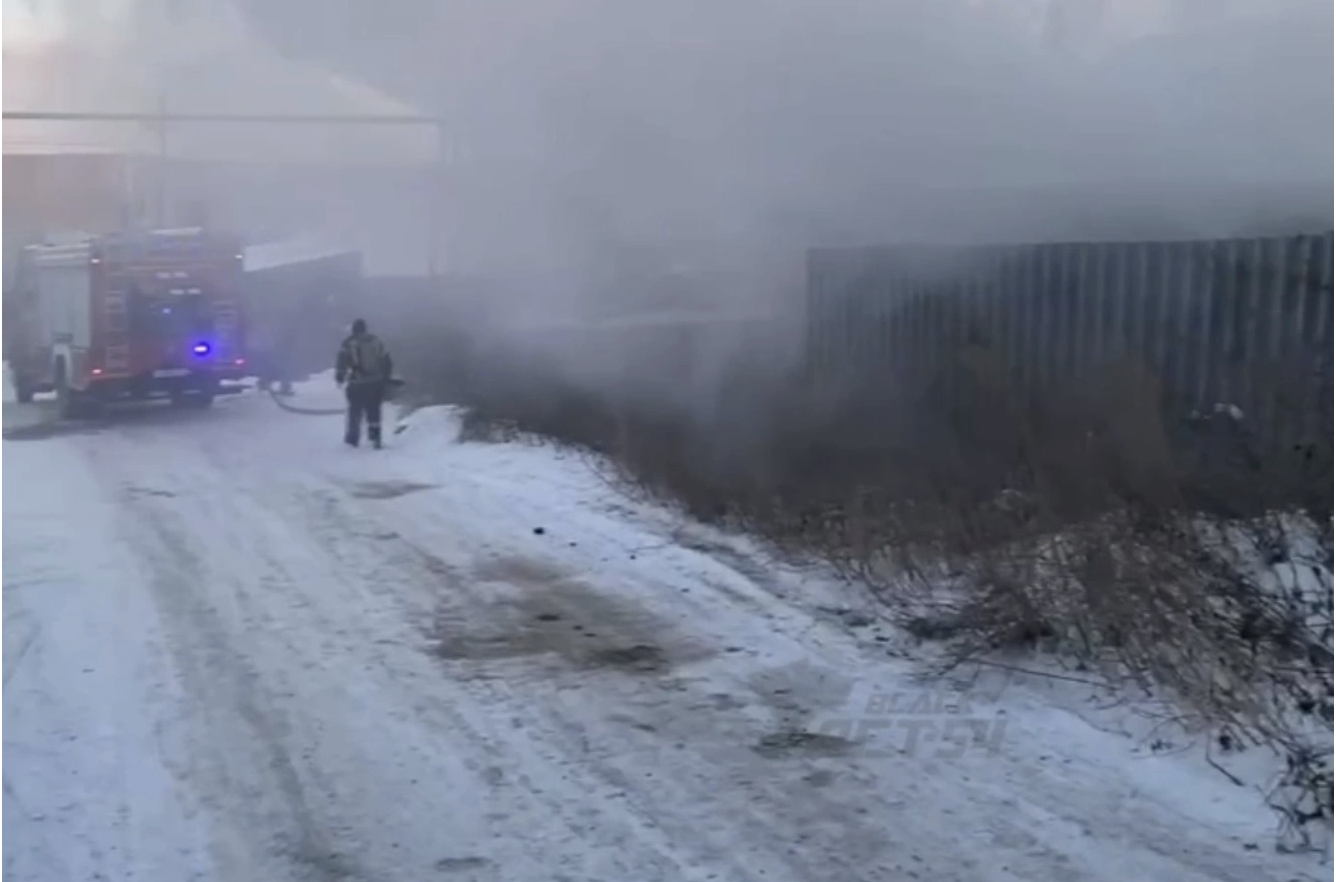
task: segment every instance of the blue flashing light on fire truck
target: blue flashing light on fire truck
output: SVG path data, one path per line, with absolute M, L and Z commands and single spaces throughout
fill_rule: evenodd
M 62 416 L 71 416 L 102 403 L 130 399 L 167 398 L 179 406 L 208 407 L 217 395 L 242 391 L 238 382 L 246 374 L 242 244 L 238 237 L 192 228 L 91 236 L 71 243 L 28 246 L 22 251 L 12 289 L 6 294 L 5 353 L 18 400 L 30 401 L 35 393 L 55 391 Z

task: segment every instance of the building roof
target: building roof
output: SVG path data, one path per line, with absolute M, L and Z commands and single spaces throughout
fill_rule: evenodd
M 153 114 L 161 113 L 336 116 L 418 116 L 412 107 L 311 63 L 284 58 L 257 36 L 229 7 L 214 5 L 208 19 L 162 26 L 157 37 L 95 42 L 71 36 L 21 44 L 7 39 L 4 49 L 3 103 L 5 111 L 36 111 Z M 87 121 L 10 120 L 3 125 L 4 154 L 82 154 L 159 155 L 164 151 L 173 158 L 190 161 L 322 165 L 413 165 L 434 162 L 438 155 L 436 127 L 429 125 L 372 125 L 349 122 L 306 124 L 184 122 L 168 124 L 165 140 L 156 123 Z
M 360 250 L 316 235 L 306 235 L 280 241 L 249 245 L 244 250 L 244 271 L 253 272 L 313 262 L 341 256 L 358 254 Z

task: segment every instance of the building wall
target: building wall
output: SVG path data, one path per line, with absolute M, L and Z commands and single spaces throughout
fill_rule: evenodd
M 6 233 L 34 235 L 67 230 L 100 231 L 115 228 L 129 208 L 126 197 L 126 164 L 120 157 L 95 154 L 16 155 L 8 154 L 3 157 L 3 220 Z

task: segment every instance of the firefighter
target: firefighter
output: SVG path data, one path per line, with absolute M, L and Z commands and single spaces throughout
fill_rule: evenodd
M 345 438 L 345 443 L 353 447 L 359 446 L 362 424 L 365 419 L 368 439 L 376 449 L 382 448 L 381 417 L 382 404 L 393 372 L 393 363 L 388 351 L 379 338 L 369 332 L 365 320 L 357 319 L 352 323 L 350 335 L 342 342 L 336 361 L 336 382 L 345 389 L 348 405 Z

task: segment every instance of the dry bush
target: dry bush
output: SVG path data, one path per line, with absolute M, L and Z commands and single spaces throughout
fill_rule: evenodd
M 1178 441 L 1165 425 L 1164 396 L 1151 375 L 1131 362 L 1113 366 L 1075 389 L 1050 388 L 1037 398 L 1012 388 L 1010 401 L 1026 400 L 1010 433 L 976 432 L 955 413 L 946 417 L 953 439 L 914 462 L 925 480 L 945 485 L 953 474 L 972 479 L 915 508 L 910 528 L 891 504 L 863 512 L 865 528 L 904 574 L 934 572 L 922 565 L 905 567 L 906 556 L 949 563 L 963 591 L 937 590 L 936 618 L 926 623 L 948 642 L 952 663 L 973 659 L 1004 649 L 1045 643 L 1113 680 L 1172 695 L 1198 725 L 1213 727 L 1235 742 L 1265 743 L 1284 751 L 1292 766 L 1285 786 L 1292 795 L 1286 821 L 1303 836 L 1312 820 L 1331 822 L 1331 767 L 1314 762 L 1313 736 L 1330 739 L 1332 703 L 1332 567 L 1329 493 L 1314 493 L 1316 475 L 1330 488 L 1330 444 L 1301 451 L 1299 457 L 1267 456 L 1241 422 L 1223 413 L 1197 423 Z M 1012 451 L 1017 457 L 1010 518 L 968 499 L 1005 465 Z M 1009 399 L 999 373 L 956 385 Z M 903 578 L 882 595 L 904 607 Z M 981 457 L 992 466 L 971 473 L 963 468 Z M 949 400 L 977 406 L 967 391 Z M 966 371 L 989 368 L 975 358 Z
M 515 443 L 525 440 L 525 433 L 514 420 L 490 416 L 484 411 L 474 408 L 469 408 L 464 411 L 457 438 L 460 443 Z

